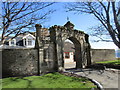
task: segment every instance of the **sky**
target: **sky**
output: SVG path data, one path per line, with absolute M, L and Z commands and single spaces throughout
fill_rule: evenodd
M 70 22 L 72 22 L 75 26 L 74 28 L 78 30 L 84 31 L 85 33 L 89 34 L 89 30 L 90 30 L 89 28 L 99 24 L 98 20 L 93 17 L 95 16 L 83 14 L 75 14 L 71 12 L 66 12 L 65 8 L 64 10 L 65 4 L 66 3 L 62 3 L 62 2 L 60 3 L 56 3 L 58 4 L 54 5 L 54 8 L 58 10 L 52 14 L 51 13 L 51 17 L 49 21 L 43 24 L 44 25 L 49 27 L 54 25 L 58 25 L 63 26 L 67 21 L 67 17 L 68 17 Z M 92 40 L 96 38 L 91 36 L 89 37 L 90 43 L 92 48 L 97 49 L 115 49 L 117 48 L 113 42 L 93 42 Z
M 50 19 L 46 22 L 42 24 L 42 26 L 49 27 L 53 26 L 54 25 L 58 25 L 62 26 L 68 21 L 67 18 L 68 17 L 70 22 L 74 24 L 75 26 L 74 28 L 78 30 L 84 31 L 85 33 L 89 34 L 89 30 L 91 30 L 88 28 L 94 27 L 92 26 L 98 25 L 98 20 L 95 19 L 94 16 L 85 14 L 75 14 L 72 12 L 66 12 L 66 9 L 64 8 L 66 3 L 64 2 L 60 2 L 58 3 L 57 3 L 50 7 L 49 9 L 52 8 L 52 9 L 56 9 L 56 12 L 55 12 L 50 15 Z M 91 47 L 95 49 L 115 49 L 117 48 L 114 44 L 113 42 L 92 42 L 93 39 L 95 39 L 95 37 L 90 36 L 89 40 L 90 40 Z

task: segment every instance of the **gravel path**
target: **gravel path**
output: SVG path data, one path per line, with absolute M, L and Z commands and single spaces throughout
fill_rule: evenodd
M 120 88 L 120 84 L 118 87 L 118 83 L 120 80 L 120 70 L 110 69 L 102 70 L 88 69 L 76 69 L 78 70 L 74 69 L 69 69 L 66 71 L 69 71 L 79 75 L 87 77 L 91 79 L 93 79 L 99 82 L 103 87 L 104 88 Z

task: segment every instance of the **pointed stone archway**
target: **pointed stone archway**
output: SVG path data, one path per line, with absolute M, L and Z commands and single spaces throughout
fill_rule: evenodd
M 76 30 L 74 29 L 74 25 L 69 21 L 63 26 L 59 26 L 55 25 L 53 26 L 49 29 L 50 31 L 50 40 L 53 44 L 54 46 L 54 50 L 55 54 L 54 52 L 55 57 L 54 55 L 55 66 L 56 70 L 61 70 L 59 69 L 64 68 L 64 55 L 63 57 L 64 47 L 63 49 L 64 45 L 64 41 L 67 39 L 71 40 L 74 43 L 75 47 L 75 56 L 76 64 L 76 68 L 83 68 L 90 65 L 91 63 L 90 48 L 90 46 L 88 38 L 89 36 L 83 32 L 78 30 Z

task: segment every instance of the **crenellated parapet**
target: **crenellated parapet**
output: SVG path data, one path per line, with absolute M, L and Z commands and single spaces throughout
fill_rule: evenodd
M 50 31 L 62 32 L 63 33 L 68 33 L 72 32 L 76 34 L 79 34 L 77 33 L 81 34 L 85 34 L 83 31 L 77 30 L 73 28 L 69 29 L 71 28 L 64 26 L 66 25 L 62 26 L 59 26 L 55 25 L 49 28 Z
M 79 41 L 79 39 L 83 39 L 83 37 L 85 41 L 85 36 L 86 34 L 82 31 L 74 29 L 74 25 L 69 21 L 63 26 L 59 26 L 55 25 L 51 27 L 50 28 L 49 30 L 51 34 L 50 33 L 51 39 L 56 36 L 56 39 L 60 37 L 62 37 L 63 40 L 64 38 L 64 40 L 71 37 L 76 37 Z

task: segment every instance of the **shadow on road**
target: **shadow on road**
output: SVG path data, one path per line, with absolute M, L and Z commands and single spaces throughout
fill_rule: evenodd
M 66 69 L 64 70 L 69 71 L 75 73 L 80 72 L 84 74 L 85 76 L 89 76 L 88 75 L 93 73 L 96 72 L 97 72 L 98 75 L 103 74 L 105 70 L 106 69 L 101 69 L 89 68 L 80 69 L 72 68 L 68 68 L 70 69 Z

